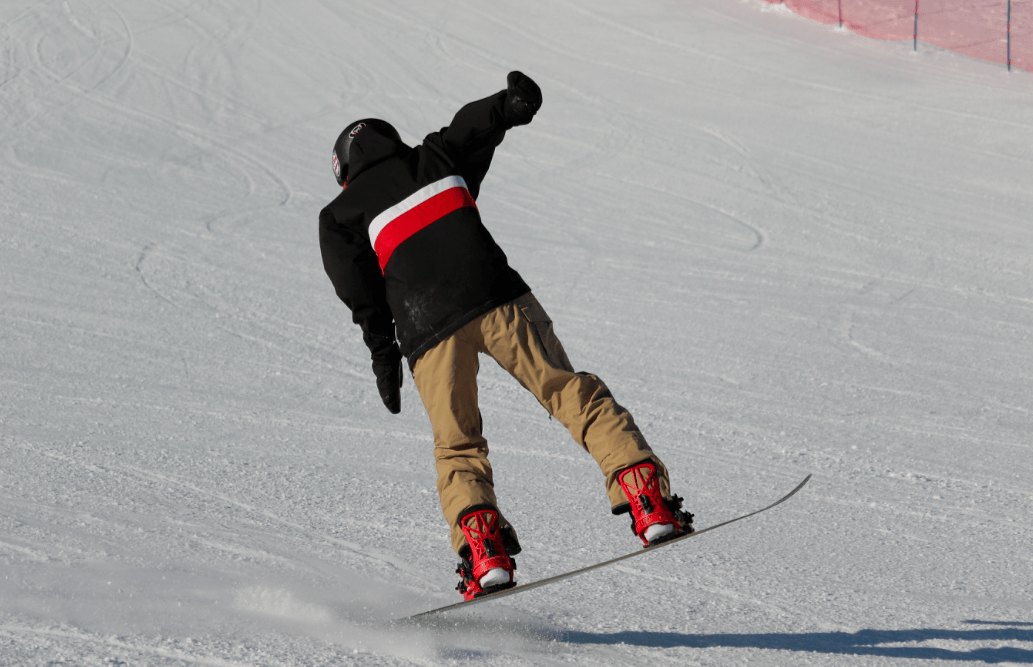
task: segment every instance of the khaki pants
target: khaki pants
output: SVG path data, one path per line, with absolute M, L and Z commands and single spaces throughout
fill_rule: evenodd
M 534 395 L 547 411 L 568 429 L 575 441 L 593 456 L 604 474 L 611 507 L 628 501 L 615 478 L 618 471 L 646 460 L 656 461 L 663 497 L 670 497 L 666 470 L 655 456 L 636 426 L 629 412 L 616 403 L 606 385 L 593 374 L 575 373 L 545 311 L 534 296 L 528 293 L 475 319 L 421 356 L 414 367 L 414 380 L 432 424 L 440 500 L 444 517 L 450 526 L 453 547 L 457 551 L 467 543 L 458 522 L 463 510 L 486 503 L 497 508 L 487 442 L 482 435 L 476 380 L 479 352 L 489 355 Z

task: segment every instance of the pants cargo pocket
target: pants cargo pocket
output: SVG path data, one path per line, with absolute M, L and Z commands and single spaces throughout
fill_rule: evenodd
M 521 314 L 531 325 L 531 331 L 546 360 L 554 366 L 564 370 L 573 371 L 572 366 L 562 346 L 553 329 L 553 323 L 544 309 L 533 296 L 518 301 L 517 306 Z

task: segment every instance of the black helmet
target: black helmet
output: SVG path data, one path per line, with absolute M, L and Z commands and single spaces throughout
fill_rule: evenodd
M 365 119 L 349 124 L 339 136 L 334 146 L 332 161 L 333 170 L 338 184 L 343 187 L 347 181 L 349 158 L 349 154 L 353 141 L 359 133 L 367 129 L 387 138 L 401 143 L 401 139 L 397 131 L 391 124 L 379 119 Z

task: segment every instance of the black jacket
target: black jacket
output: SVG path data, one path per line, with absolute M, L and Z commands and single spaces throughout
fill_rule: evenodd
M 320 244 L 324 267 L 340 299 L 352 310 L 354 322 L 362 327 L 365 342 L 375 357 L 396 340 L 411 369 L 423 353 L 478 316 L 530 291 L 481 222 L 475 201 L 495 150 L 510 127 L 504 118 L 505 90 L 492 96 L 463 106 L 449 126 L 429 135 L 415 148 L 366 130 L 357 135 L 351 148 L 347 188 L 320 212 Z

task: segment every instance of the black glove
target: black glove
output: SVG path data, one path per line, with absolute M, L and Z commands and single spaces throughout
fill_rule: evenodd
M 507 77 L 507 96 L 504 111 L 505 120 L 513 126 L 524 125 L 530 123 L 534 116 L 540 108 L 542 103 L 542 94 L 538 85 L 530 78 L 518 71 L 512 71 Z
M 402 356 L 396 343 L 392 343 L 385 351 L 375 354 L 372 358 L 372 368 L 376 378 L 377 387 L 384 404 L 392 414 L 399 414 L 401 410 L 400 393 L 403 375 Z

